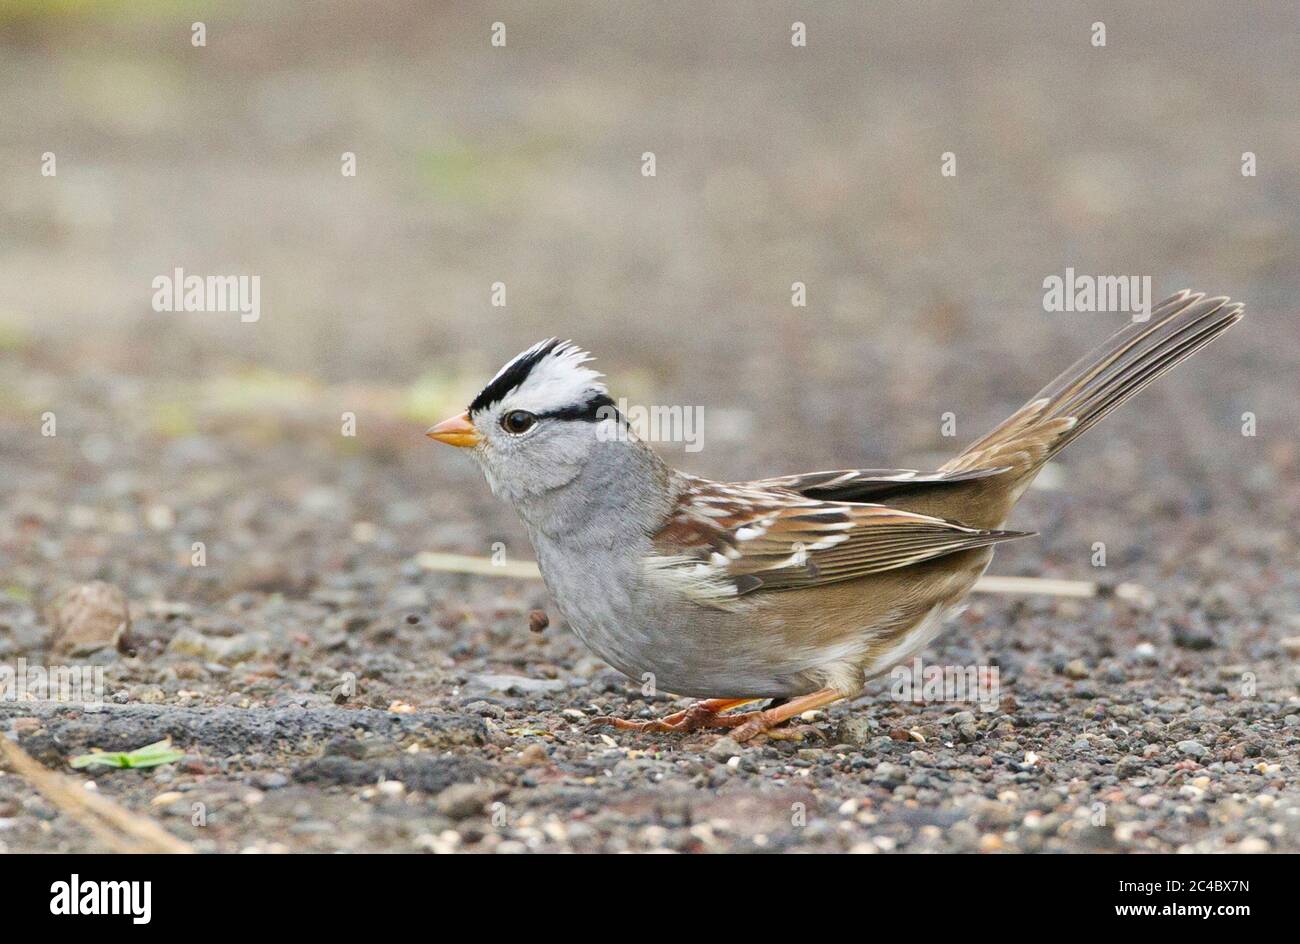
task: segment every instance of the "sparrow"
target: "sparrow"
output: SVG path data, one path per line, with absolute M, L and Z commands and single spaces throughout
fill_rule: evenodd
M 1050 459 L 1127 399 L 1242 319 L 1242 305 L 1184 290 L 1163 301 L 1144 322 L 1133 321 L 1064 372 L 997 427 L 933 472 L 902 469 L 841 469 L 723 484 L 672 469 L 629 429 L 587 353 L 569 341 L 545 340 L 514 357 L 488 383 L 463 412 L 426 431 L 433 440 L 463 448 L 479 463 L 491 490 L 514 508 L 524 523 L 554 605 L 583 643 L 611 666 L 658 689 L 703 700 L 656 721 L 598 718 L 595 723 L 642 731 L 683 732 L 703 728 L 731 728 L 738 742 L 767 733 L 792 717 L 859 694 L 867 681 L 909 661 L 935 639 L 989 564 L 997 545 L 1032 535 L 1003 528 L 1007 517 L 1032 480 Z M 764 710 L 731 710 L 771 698 Z

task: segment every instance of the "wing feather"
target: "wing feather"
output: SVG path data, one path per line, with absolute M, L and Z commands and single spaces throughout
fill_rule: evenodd
M 807 497 L 827 501 L 877 502 L 906 493 L 937 490 L 978 479 L 993 477 L 1008 471 L 1009 466 L 982 468 L 965 468 L 958 470 L 926 472 L 908 469 L 858 469 L 826 471 L 793 475 L 759 480 L 748 484 L 757 487 L 785 489 Z
M 696 479 L 683 492 L 673 515 L 654 539 L 661 563 L 685 568 L 704 598 L 737 597 L 761 591 L 792 589 L 863 577 L 928 561 L 935 558 L 1028 536 L 1027 532 L 973 528 L 954 521 L 876 504 L 812 499 L 766 481 L 723 485 Z

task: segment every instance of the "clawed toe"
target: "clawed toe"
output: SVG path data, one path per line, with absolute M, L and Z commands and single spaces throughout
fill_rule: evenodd
M 697 703 L 663 718 L 640 721 L 623 719 L 610 716 L 603 716 L 592 719 L 587 723 L 589 728 L 606 726 L 624 730 L 657 733 L 686 733 L 705 728 L 730 728 L 742 725 L 760 713 L 756 712 L 725 714 L 720 713 L 744 703 L 749 699 L 716 699 Z
M 726 728 L 742 725 L 752 713 L 730 716 L 719 715 L 711 712 L 689 710 L 677 716 L 670 716 L 664 719 L 632 720 L 610 717 L 599 717 L 591 720 L 588 724 L 589 728 L 605 726 L 645 733 L 676 733 L 681 734 L 707 728 Z
M 845 696 L 829 688 L 813 693 L 786 701 L 764 711 L 754 711 L 726 714 L 721 713 L 754 699 L 715 699 L 699 702 L 659 720 L 634 721 L 605 716 L 592 719 L 588 727 L 608 726 L 620 729 L 644 732 L 685 733 L 704 728 L 732 728 L 732 738 L 738 742 L 745 742 L 761 735 L 778 740 L 801 740 L 810 735 L 822 738 L 822 732 L 813 725 L 800 725 L 779 729 L 782 723 L 793 719 L 803 712 L 820 708 Z
M 842 694 L 832 689 L 824 689 L 809 695 L 796 698 L 764 711 L 752 713 L 750 718 L 732 733 L 733 739 L 742 743 L 760 735 L 779 740 L 800 740 L 810 734 L 822 737 L 821 731 L 813 725 L 799 725 L 779 730 L 777 726 L 796 717 L 806 711 L 815 710 L 842 698 Z
M 761 716 L 747 721 L 732 732 L 731 736 L 735 741 L 742 743 L 750 740 L 762 734 L 767 734 L 770 730 L 770 726 Z

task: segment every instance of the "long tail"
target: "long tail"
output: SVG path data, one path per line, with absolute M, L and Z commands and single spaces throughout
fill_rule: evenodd
M 955 472 L 979 469 L 1008 469 L 1013 480 L 1027 482 L 1051 457 L 1156 378 L 1196 352 L 1243 318 L 1243 306 L 1224 297 L 1205 298 L 1203 294 L 1183 290 L 1156 306 L 1148 321 L 1130 323 L 1097 349 L 1077 361 L 1004 422 L 944 466 L 942 470 Z

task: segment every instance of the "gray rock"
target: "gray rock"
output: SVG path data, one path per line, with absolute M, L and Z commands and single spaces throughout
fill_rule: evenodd
M 127 598 L 120 589 L 102 581 L 95 581 L 67 589 L 46 609 L 46 621 L 51 625 L 51 643 L 55 652 L 61 655 L 75 657 L 84 656 L 106 648 L 117 648 L 125 653 L 134 647 L 130 639 L 131 622 Z
M 1159 653 L 1155 646 L 1149 642 L 1142 642 L 1135 647 L 1132 653 L 1132 657 L 1135 662 L 1148 665 L 1156 665 L 1159 661 Z
M 538 679 L 522 676 L 486 673 L 481 673 L 470 676 L 465 687 L 466 693 L 473 694 L 491 693 L 521 696 L 556 693 L 562 691 L 568 687 L 565 681 L 558 679 Z
M 900 784 L 906 780 L 906 772 L 903 767 L 889 762 L 881 762 L 875 769 L 871 779 L 876 782 L 889 785 Z
M 1216 645 L 1216 639 L 1213 633 L 1206 627 L 1198 622 L 1179 621 L 1174 624 L 1172 634 L 1175 645 L 1184 648 L 1192 650 L 1204 650 L 1212 648 Z
M 439 793 L 435 800 L 435 808 L 442 814 L 452 819 L 458 820 L 481 814 L 496 792 L 496 786 L 488 784 L 461 783 L 450 786 Z
M 482 717 L 490 717 L 500 721 L 506 719 L 506 710 L 499 705 L 480 699 L 468 703 L 464 706 L 465 712 Z
M 1131 777 L 1141 772 L 1144 768 L 1144 763 L 1142 759 L 1136 756 L 1128 755 L 1120 759 L 1116 765 L 1116 774 L 1122 778 L 1126 778 Z
M 709 756 L 723 764 L 732 757 L 741 755 L 744 750 L 740 743 L 728 736 L 724 736 L 715 741 L 708 750 Z
M 487 735 L 481 718 L 423 712 L 398 714 L 370 709 L 314 708 L 281 708 L 253 711 L 235 708 L 184 708 L 160 705 L 106 704 L 94 712 L 84 712 L 79 705 L 54 703 L 13 703 L 0 700 L 0 725 L 12 717 L 33 716 L 41 719 L 43 732 L 24 741 L 28 753 L 47 752 L 60 764 L 68 753 L 82 753 L 94 747 L 112 751 L 128 750 L 172 736 L 174 742 L 218 756 L 284 749 L 286 745 L 320 745 L 345 735 L 350 742 L 359 730 L 395 743 L 417 738 L 429 750 L 448 750 L 455 747 L 483 745 Z
M 872 718 L 860 716 L 850 716 L 841 720 L 836 730 L 835 738 L 838 742 L 857 747 L 864 747 L 869 746 L 871 742 L 879 733 L 879 724 Z
M 357 758 L 339 755 L 327 755 L 307 762 L 294 769 L 294 779 L 300 783 L 321 783 L 357 786 L 374 784 L 382 780 L 398 780 L 410 789 L 439 795 L 454 786 L 468 785 L 490 773 L 492 767 L 480 759 L 471 757 L 441 756 L 424 753 L 413 755 L 402 753 L 397 755 Z
M 229 665 L 267 657 L 270 652 L 269 636 L 262 632 L 243 633 L 228 637 L 213 637 L 204 635 L 189 627 L 184 627 L 175 634 L 166 649 L 169 653 L 197 658 L 207 662 Z

